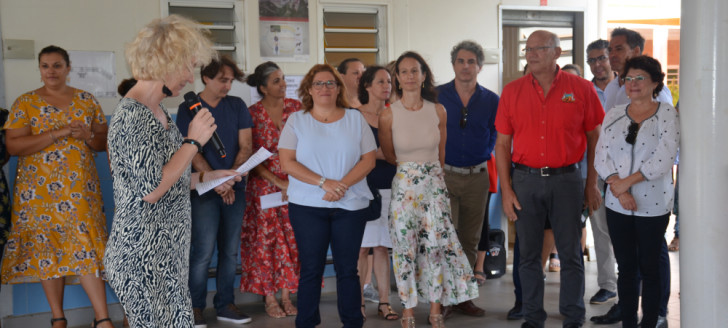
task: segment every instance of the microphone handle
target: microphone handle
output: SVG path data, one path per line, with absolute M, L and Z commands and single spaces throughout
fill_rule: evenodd
M 210 140 L 221 158 L 225 158 L 226 157 L 226 153 L 225 148 L 217 132 L 215 131 L 214 131 Z M 197 112 L 198 113 L 201 106 L 194 106 L 190 108 L 196 116 Z
M 225 158 L 226 157 L 226 153 L 225 148 L 217 132 L 215 130 L 212 135 L 211 140 L 215 149 L 216 149 L 218 153 L 221 158 Z

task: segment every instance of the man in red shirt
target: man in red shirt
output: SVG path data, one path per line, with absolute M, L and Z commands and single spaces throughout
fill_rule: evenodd
M 582 327 L 585 315 L 584 296 L 584 272 L 580 246 L 581 232 L 580 216 L 585 204 L 595 211 L 601 202 L 596 173 L 593 166 L 594 153 L 604 112 L 596 92 L 589 81 L 561 71 L 555 62 L 561 53 L 560 42 L 557 36 L 550 32 L 541 30 L 531 33 L 526 44 L 526 58 L 531 73 L 508 84 L 502 93 L 496 118 L 497 139 L 495 149 L 498 174 L 501 179 L 503 209 L 509 220 L 514 221 L 519 239 L 521 260 L 519 270 L 523 291 L 523 313 L 526 321 L 522 327 L 543 327 L 547 316 L 543 308 L 544 285 L 541 252 L 545 219 L 550 219 L 561 261 L 560 313 L 565 317 L 564 327 Z M 585 188 L 577 165 L 586 149 L 589 168 Z

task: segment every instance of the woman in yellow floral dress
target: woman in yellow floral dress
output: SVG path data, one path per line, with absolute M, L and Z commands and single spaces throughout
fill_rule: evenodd
M 19 156 L 11 215 L 12 225 L 5 251 L 2 272 L 2 283 L 41 282 L 52 312 L 51 327 L 66 327 L 67 323 L 63 313 L 63 291 L 65 283 L 81 283 L 91 302 L 95 312 L 94 327 L 112 327 L 106 304 L 103 259 L 107 236 L 99 181 L 95 166 L 93 151 L 105 151 L 107 126 L 105 118 L 97 101 L 91 94 L 66 85 L 66 79 L 70 70 L 70 61 L 66 51 L 56 46 L 48 46 L 39 53 L 39 68 L 44 86 L 22 95 L 14 102 L 5 125 L 7 149 L 10 154 Z

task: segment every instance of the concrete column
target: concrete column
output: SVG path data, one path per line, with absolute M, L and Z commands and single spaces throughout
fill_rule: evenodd
M 609 36 L 607 32 L 607 4 L 608 0 L 597 0 L 597 35 L 599 39 L 610 40 Z
M 664 66 L 663 69 L 667 69 L 668 51 L 668 37 L 669 29 L 664 26 L 653 26 L 653 50 L 652 57 L 656 59 Z
M 728 312 L 725 308 L 725 302 L 728 298 L 728 78 L 728 22 L 728 0 L 691 0 L 682 2 L 681 34 L 680 105 L 681 113 L 680 195 L 681 245 L 680 249 L 681 327 L 725 327 L 728 322 Z

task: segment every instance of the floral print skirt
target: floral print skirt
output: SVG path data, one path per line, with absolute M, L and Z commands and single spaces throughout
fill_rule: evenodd
M 392 184 L 392 200 L 390 206 L 390 233 L 393 244 L 393 253 L 394 271 L 400 299 L 405 308 L 415 308 L 418 302 L 448 305 L 458 304 L 478 297 L 478 287 L 471 268 L 462 248 L 451 220 L 451 208 L 440 162 L 400 162 Z

